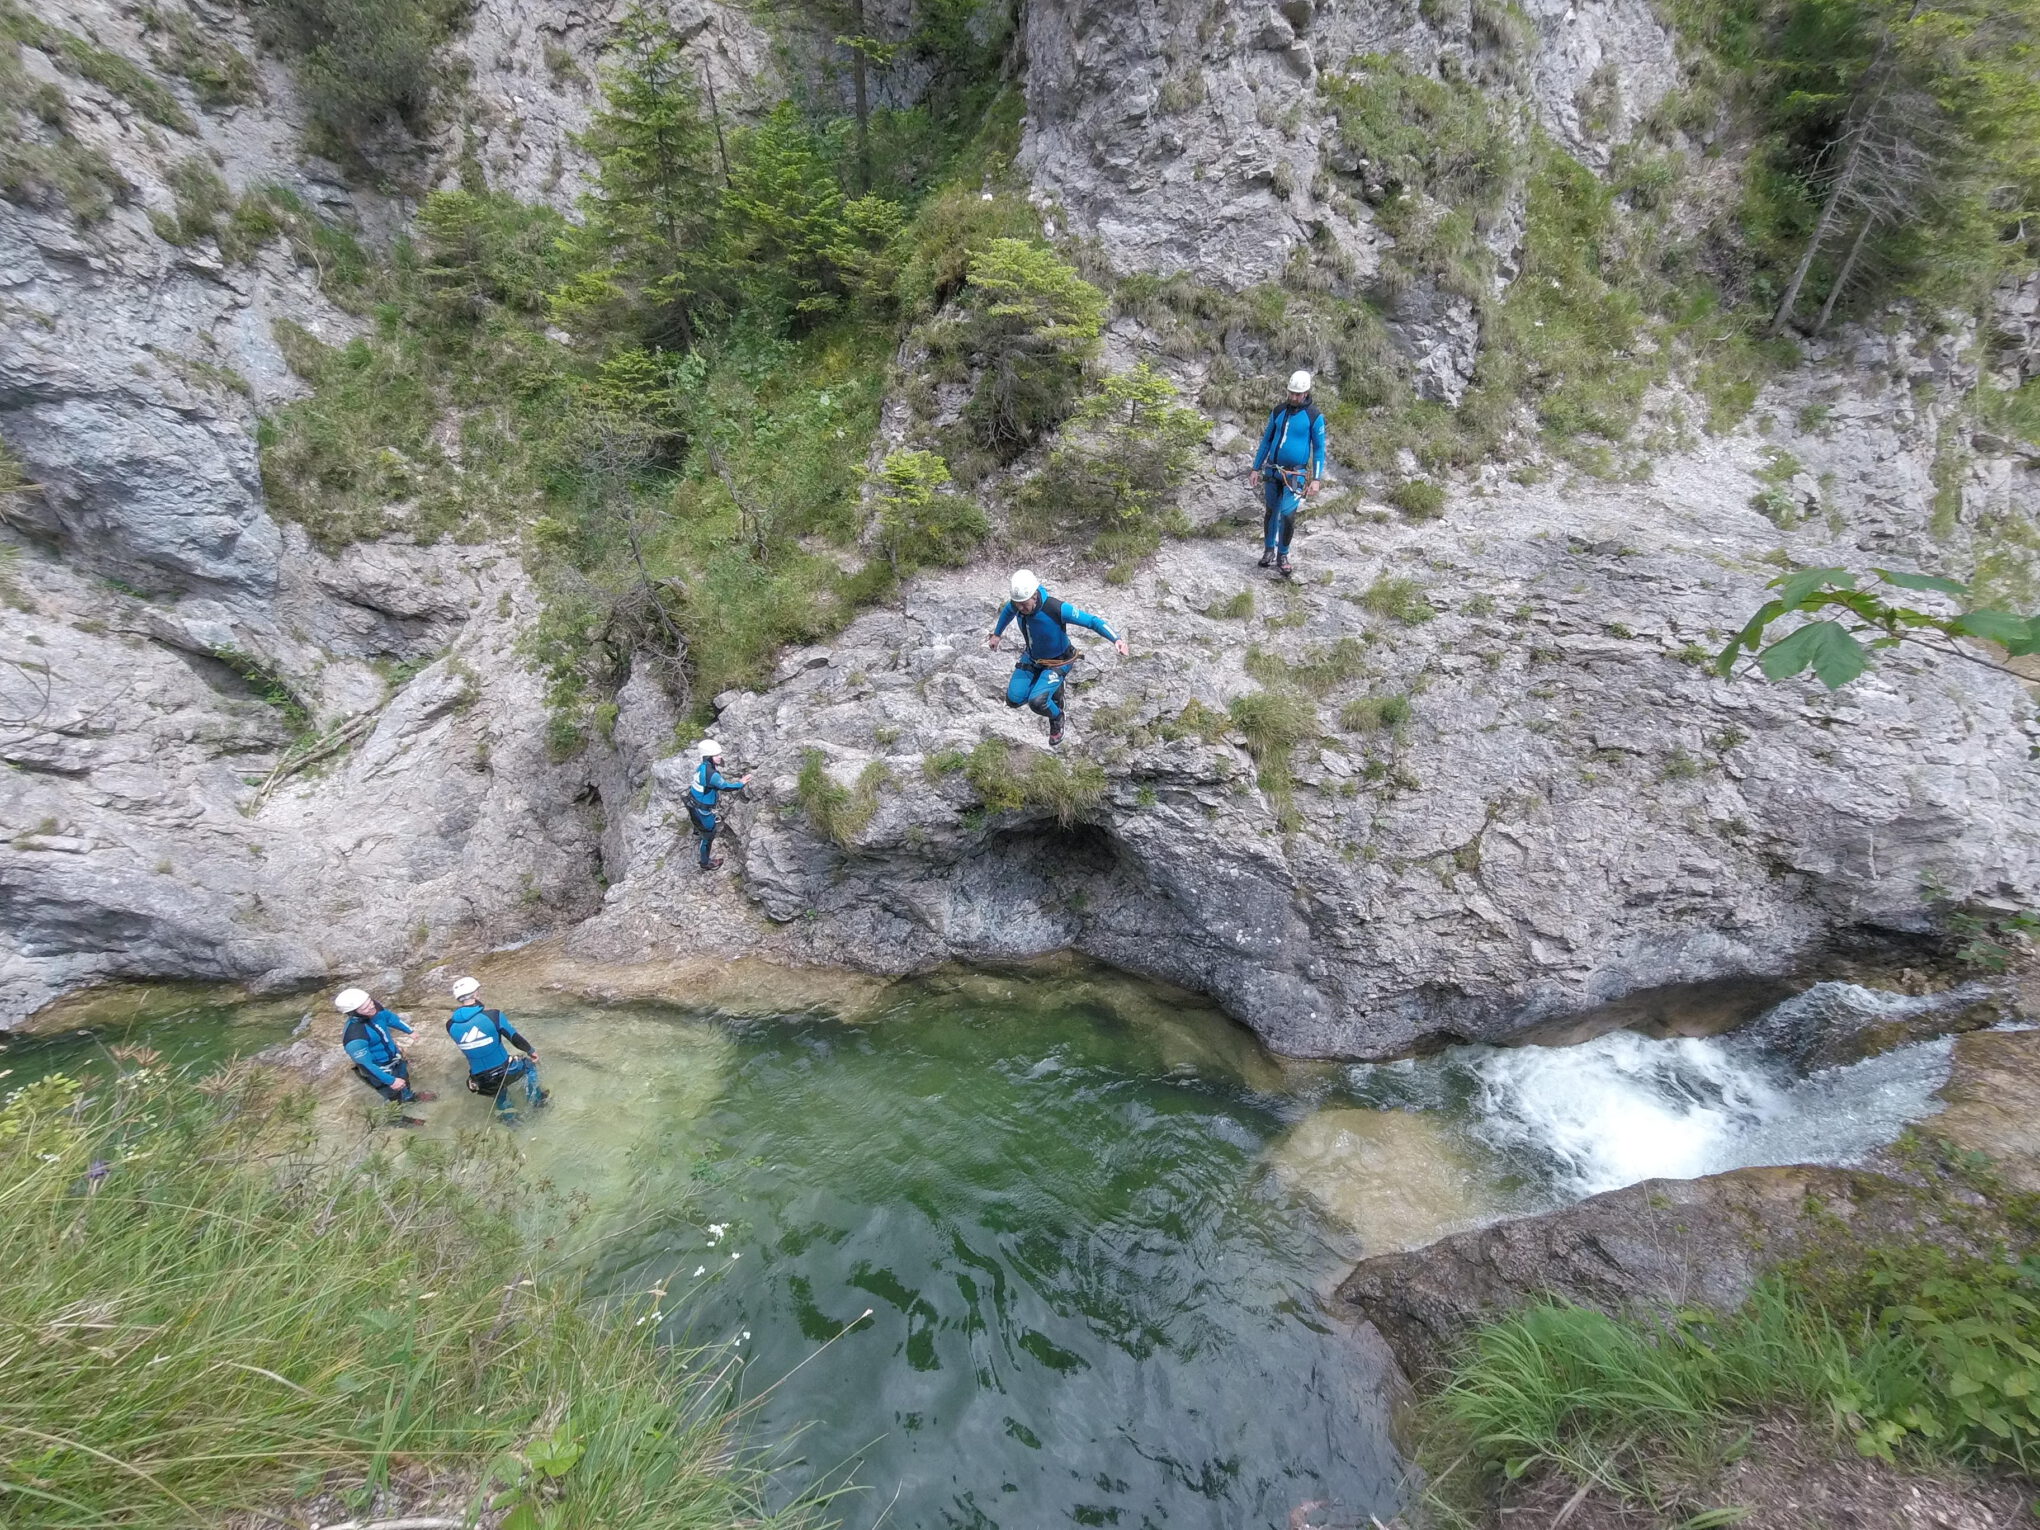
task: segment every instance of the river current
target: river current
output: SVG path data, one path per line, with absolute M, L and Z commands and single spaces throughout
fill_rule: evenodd
M 1113 974 L 1063 967 L 909 981 L 852 1022 L 813 1012 L 737 1020 L 678 1007 L 553 1002 L 513 1013 L 542 1049 L 555 1104 L 512 1128 L 535 1174 L 590 1198 L 582 1255 L 593 1290 L 656 1309 L 661 1336 L 719 1367 L 782 1499 L 843 1488 L 826 1510 L 851 1527 L 1283 1527 L 1307 1503 L 1312 1523 L 1364 1524 L 1397 1508 L 1397 1469 L 1375 1371 L 1324 1299 L 1354 1258 L 1658 1175 L 1689 1176 L 1747 1164 L 1860 1157 L 1933 1108 L 1949 1044 L 1926 1041 L 1845 1067 L 1800 1074 L 1745 1038 L 1653 1040 L 1621 1031 L 1570 1049 L 1469 1047 L 1390 1065 L 1283 1065 L 1201 1002 Z M 280 1040 L 304 1004 L 211 1004 L 156 990 L 84 1031 L 0 1043 L 1 1090 L 52 1067 L 85 1068 L 123 1041 L 195 1065 Z M 420 1081 L 441 1089 L 428 1135 L 481 1122 L 431 1010 L 421 1012 Z

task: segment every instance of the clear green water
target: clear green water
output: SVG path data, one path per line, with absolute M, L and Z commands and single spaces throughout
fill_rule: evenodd
M 540 1048 L 555 1104 L 514 1129 L 535 1173 L 593 1197 L 591 1275 L 596 1291 L 626 1297 L 663 1287 L 663 1334 L 742 1358 L 729 1384 L 753 1443 L 772 1451 L 780 1496 L 854 1483 L 828 1510 L 853 1527 L 1281 1527 L 1306 1500 L 1335 1501 L 1345 1522 L 1393 1513 L 1395 1466 L 1372 1373 L 1349 1335 L 1324 1317 L 1320 1297 L 1350 1263 L 1353 1245 L 1273 1172 L 1265 1152 L 1305 1112 L 1324 1075 L 1286 1075 L 1218 1013 L 1105 974 L 938 980 L 901 985 L 886 1012 L 852 1024 L 813 1015 L 733 1022 L 671 1008 L 511 1010 Z M 211 1058 L 278 1039 L 289 1017 L 198 1013 L 126 1023 L 130 1033 L 176 1058 Z M 463 1093 L 433 1010 L 412 1050 L 435 1134 L 480 1121 L 485 1107 Z M 36 1072 L 89 1060 L 98 1043 L 74 1035 L 13 1044 Z

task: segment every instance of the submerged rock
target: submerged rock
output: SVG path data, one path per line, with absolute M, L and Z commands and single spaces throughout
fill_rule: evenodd
M 1480 1220 L 1493 1206 L 1492 1192 L 1473 1152 L 1452 1125 L 1431 1115 L 1405 1111 L 1334 1108 L 1313 1112 L 1268 1150 L 1267 1164 L 1281 1185 L 1309 1196 L 1333 1220 L 1353 1233 L 1369 1256 L 1418 1247 Z

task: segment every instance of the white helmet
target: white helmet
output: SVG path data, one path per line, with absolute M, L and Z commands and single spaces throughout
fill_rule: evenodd
M 1038 578 L 1032 570 L 1020 569 L 1013 574 L 1009 582 L 1009 590 L 1011 598 L 1016 603 L 1032 598 L 1040 587 Z
M 369 993 L 361 988 L 351 987 L 342 990 L 334 996 L 333 1003 L 336 1010 L 345 1013 L 354 1011 L 371 999 Z
M 711 759 L 721 756 L 724 752 L 723 747 L 718 740 L 712 739 L 703 739 L 698 748 L 699 757 L 703 759 Z
M 455 980 L 451 987 L 451 994 L 458 999 L 463 999 L 469 997 L 478 992 L 481 986 L 477 978 L 466 976 Z
M 1306 370 L 1298 369 L 1288 379 L 1287 392 L 1308 394 L 1312 388 L 1313 381 L 1312 374 Z

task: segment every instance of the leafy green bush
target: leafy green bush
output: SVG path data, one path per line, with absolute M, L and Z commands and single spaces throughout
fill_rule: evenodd
M 970 258 L 959 338 L 980 372 L 965 416 L 978 442 L 1007 459 L 1017 455 L 1068 415 L 1081 384 L 1084 366 L 1095 352 L 1107 306 L 1104 295 L 1046 247 L 1019 239 L 997 238 Z
M 925 565 L 958 566 L 966 564 L 989 533 L 989 522 L 976 503 L 959 494 L 944 492 L 952 481 L 948 465 L 938 454 L 922 451 L 897 450 L 889 453 L 875 479 L 878 489 L 878 522 L 880 543 L 895 572 L 905 574 Z
M 1123 578 L 1139 560 L 1152 553 L 1165 533 L 1181 533 L 1186 524 L 1174 499 L 1210 426 L 1199 413 L 1177 403 L 1174 386 L 1144 363 L 1126 373 L 1108 377 L 1080 409 L 1042 471 L 1024 488 L 1022 505 L 1038 520 L 1067 534 L 1089 534 L 1093 553 L 1112 559 Z
M 7 1235 L 0 1244 L 0 1478 L 29 1520 L 98 1525 L 225 1523 L 251 1503 L 279 1504 L 315 1485 L 350 1489 L 383 1481 L 394 1458 L 422 1466 L 448 1486 L 471 1482 L 478 1512 L 487 1467 L 506 1506 L 517 1501 L 565 1502 L 571 1522 L 696 1530 L 758 1524 L 757 1474 L 732 1461 L 721 1408 L 686 1381 L 687 1359 L 663 1353 L 627 1314 L 601 1312 L 530 1251 L 508 1208 L 530 1216 L 541 1236 L 571 1227 L 572 1209 L 522 1174 L 511 1144 L 474 1133 L 455 1144 L 366 1139 L 329 1149 L 313 1130 L 310 1101 L 268 1068 L 244 1065 L 204 1079 L 166 1073 L 116 1048 L 117 1071 L 90 1086 L 53 1076 L 16 1091 L 0 1109 L 0 1183 L 7 1187 Z

